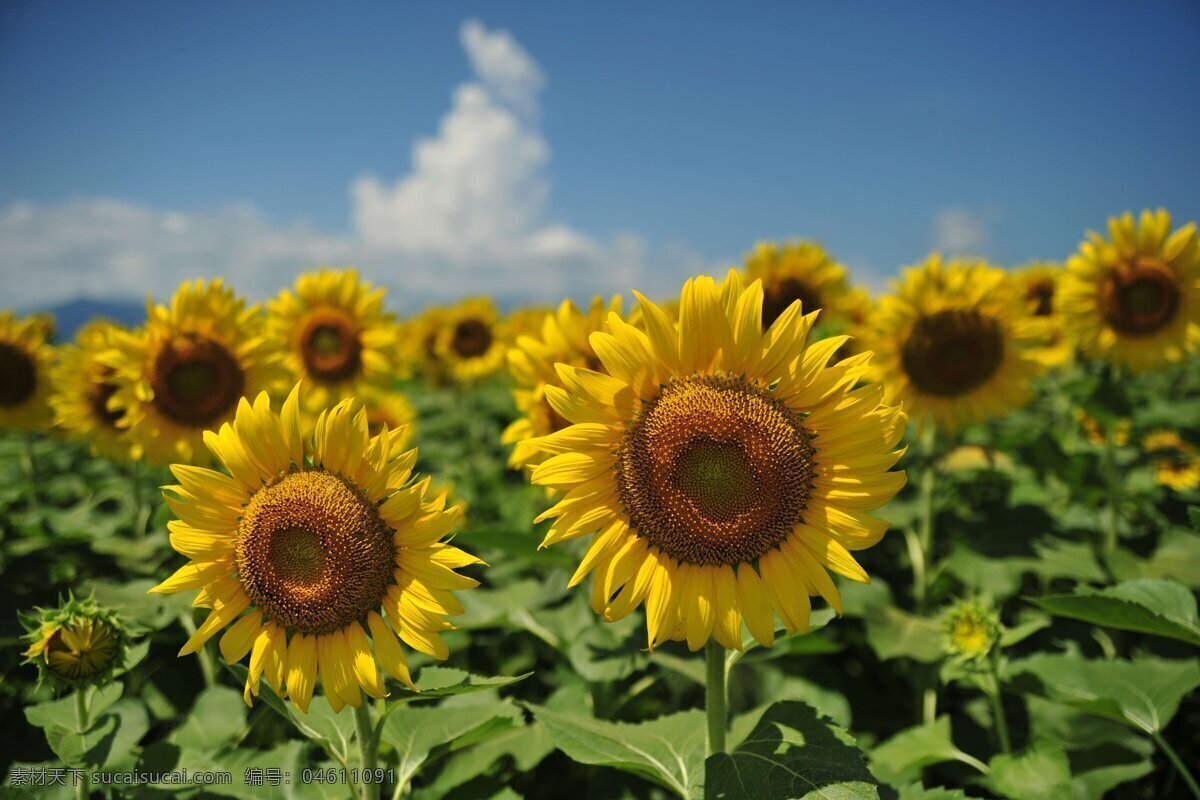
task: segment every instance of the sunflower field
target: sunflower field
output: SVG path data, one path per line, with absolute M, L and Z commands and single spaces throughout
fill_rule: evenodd
M 221 279 L 192 282 L 151 303 L 139 329 L 95 319 L 64 342 L 47 316 L 0 313 L 0 571 L 4 798 L 673 798 L 869 800 L 1200 798 L 1200 270 L 1198 230 L 1159 210 L 1114 217 L 1062 261 L 1005 269 L 977 259 L 928 256 L 877 293 L 862 287 L 816 242 L 761 243 L 726 275 L 691 277 L 672 298 L 629 294 L 548 308 L 503 309 L 482 296 L 401 318 L 389 310 L 387 294 L 349 269 L 315 269 L 259 306 Z

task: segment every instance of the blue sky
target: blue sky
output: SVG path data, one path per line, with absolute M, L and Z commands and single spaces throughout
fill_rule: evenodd
M 111 296 L 163 293 L 184 276 L 225 274 L 252 295 L 267 296 L 307 265 L 337 259 L 361 261 L 365 273 L 419 299 L 487 290 L 517 299 L 645 287 L 666 291 L 688 272 L 730 263 L 761 238 L 817 237 L 874 285 L 938 245 L 979 252 L 1004 263 L 1066 256 L 1086 230 L 1125 208 L 1165 205 L 1181 220 L 1200 217 L 1200 46 L 1200 6 L 1193 2 L 956 4 L 462 3 L 256 3 L 40 2 L 8 4 L 0 36 L 0 269 L 7 303 L 55 302 L 76 293 Z M 432 166 L 414 166 L 414 142 L 434 139 Z M 458 181 L 463 189 L 429 212 L 423 199 Z M 464 84 L 481 90 L 474 103 L 451 98 Z M 494 123 L 494 138 L 471 133 Z M 464 22 L 480 22 L 469 42 Z

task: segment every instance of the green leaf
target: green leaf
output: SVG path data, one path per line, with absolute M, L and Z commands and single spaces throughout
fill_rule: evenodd
M 807 800 L 826 798 L 841 800 L 878 800 L 877 784 L 867 767 L 862 754 L 846 732 L 826 720 L 818 718 L 815 711 L 803 703 L 787 701 L 771 706 L 748 737 L 733 752 L 715 754 L 705 761 L 705 799 L 710 800 L 740 800 L 744 798 L 801 798 Z
M 867 641 L 880 659 L 884 661 L 901 657 L 907 657 L 922 663 L 933 663 L 944 658 L 942 625 L 935 620 L 914 615 L 894 606 L 882 606 L 869 609 L 866 616 L 867 626 Z
M 526 772 L 532 769 L 556 748 L 544 726 L 534 720 L 532 724 L 498 731 L 485 740 L 449 757 L 434 782 L 421 791 L 421 797 L 438 798 L 446 796 L 450 790 L 489 772 L 491 768 L 503 759 L 512 759 L 514 769 L 519 772 Z
M 922 768 L 940 763 L 957 760 L 978 765 L 977 761 L 964 753 L 953 744 L 949 716 L 943 716 L 931 723 L 906 729 L 871 750 L 870 758 L 872 770 L 884 783 L 899 785 L 918 779 Z
M 899 789 L 898 800 L 971 800 L 968 796 L 961 791 L 937 787 L 927 789 L 917 782 Z
M 1126 549 L 1117 550 L 1108 559 L 1109 565 L 1118 580 L 1129 580 L 1137 578 L 1163 578 L 1176 580 L 1193 589 L 1200 589 L 1200 534 L 1176 526 L 1163 532 L 1156 550 L 1148 559 L 1141 559 Z
M 106 712 L 106 716 L 117 716 L 118 724 L 111 742 L 108 756 L 102 765 L 103 770 L 112 771 L 132 768 L 136 762 L 135 750 L 139 742 L 149 729 L 150 725 L 149 715 L 141 702 L 129 698 L 116 703 Z
M 25 709 L 26 720 L 32 725 L 41 728 L 59 727 L 72 732 L 82 733 L 76 710 L 76 694 L 72 693 L 58 700 L 41 703 Z M 84 689 L 79 691 L 89 692 L 87 716 L 94 723 L 113 704 L 122 696 L 125 686 L 117 681 L 96 689 Z
M 185 721 L 174 733 L 173 742 L 184 749 L 215 750 L 232 741 L 239 735 L 245 726 L 248 709 L 240 692 L 225 686 L 213 686 L 200 693 Z
M 1080 620 L 1101 626 L 1173 638 L 1200 646 L 1200 621 L 1197 616 L 1197 604 L 1193 593 L 1181 584 L 1173 581 L 1144 579 L 1125 582 L 1100 590 L 1084 586 L 1078 587 L 1073 595 L 1056 595 L 1040 598 L 1030 598 L 1031 602 L 1053 614 Z
M 508 701 L 496 700 L 484 705 L 474 704 L 455 707 L 444 705 L 438 707 L 402 705 L 389 713 L 381 729 L 380 739 L 393 747 L 396 764 L 396 780 L 399 786 L 407 784 L 427 760 L 434 749 L 470 736 L 472 741 L 478 741 L 485 733 L 510 728 L 521 716 L 518 708 Z
M 1065 753 L 1059 745 L 1047 742 L 1038 742 L 1019 755 L 1000 754 L 991 760 L 987 784 L 996 793 L 1013 800 L 1061 800 L 1072 795 L 1070 766 Z
M 1075 797 L 1079 800 L 1086 800 L 1105 797 L 1109 791 L 1122 784 L 1136 780 L 1152 772 L 1155 766 L 1148 758 L 1131 763 L 1114 764 L 1083 772 L 1074 777 L 1073 782 Z
M 1074 655 L 1038 654 L 1010 664 L 1008 671 L 1016 688 L 1086 712 L 1118 721 L 1147 734 L 1154 734 L 1164 729 L 1177 711 L 1180 700 L 1200 684 L 1200 663 L 1194 660 L 1184 661 L 1168 660 L 1145 656 L 1132 660 L 1086 660 Z
M 569 757 L 579 763 L 612 767 L 631 773 L 663 785 L 680 797 L 687 798 L 697 794 L 703 779 L 703 762 L 707 739 L 706 720 L 703 712 L 693 710 L 674 714 L 637 724 L 608 722 L 581 715 L 530 705 L 530 709 L 547 730 L 558 748 Z
M 415 682 L 420 691 L 415 693 L 406 689 L 394 690 L 392 694 L 406 700 L 453 696 L 503 687 L 519 682 L 531 676 L 531 672 L 516 676 L 477 676 L 461 670 L 450 668 L 431 666 L 422 669 Z

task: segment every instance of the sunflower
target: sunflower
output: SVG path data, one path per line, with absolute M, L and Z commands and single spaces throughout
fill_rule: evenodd
M 51 366 L 55 357 L 54 350 L 46 341 L 47 325 L 44 316 L 18 318 L 11 312 L 0 312 L 0 429 L 39 430 L 45 428 L 51 419 L 47 399 L 51 389 Z
M 123 662 L 128 640 L 128 634 L 118 615 L 113 611 L 101 607 L 91 598 L 79 600 L 72 597 L 61 607 L 53 609 L 37 609 L 36 613 L 25 619 L 30 631 L 23 639 L 30 645 L 23 653 L 27 663 L 36 663 L 42 676 L 73 688 L 103 683 Z
M 458 507 L 445 508 L 445 496 L 429 498 L 429 480 L 409 481 L 417 451 L 402 452 L 403 429 L 383 428 L 376 437 L 369 437 L 366 412 L 351 398 L 320 414 L 312 436 L 301 435 L 299 386 L 294 388 L 277 416 L 265 392 L 252 405 L 242 398 L 234 422 L 206 434 L 205 442 L 230 474 L 183 465 L 171 466 L 179 485 L 168 487 L 165 498 L 177 518 L 168 524 L 172 547 L 192 560 L 151 591 L 163 593 L 200 589 L 195 605 L 213 609 L 179 653 L 194 653 L 221 629 L 220 651 L 231 664 L 251 654 L 244 698 L 258 695 L 261 677 L 306 714 L 318 675 L 334 712 L 346 705 L 359 708 L 363 691 L 377 699 L 387 694 L 376 664 L 412 688 L 410 673 L 396 635 L 411 648 L 441 660 L 449 653 L 438 632 L 453 628 L 444 618 L 464 610 L 449 590 L 472 588 L 477 582 L 452 570 L 482 561 L 441 541 L 459 522 Z
M 560 501 L 538 519 L 555 519 L 541 546 L 595 533 L 570 585 L 576 585 L 594 571 L 592 606 L 607 620 L 617 620 L 645 603 L 649 647 L 667 640 L 685 640 L 694 651 L 712 638 L 726 648 L 742 648 L 742 621 L 758 642 L 772 644 L 777 614 L 789 632 L 808 630 L 811 596 L 820 595 L 840 611 L 840 597 L 826 569 L 863 582 L 868 576 L 849 552 L 876 544 L 888 523 L 867 513 L 892 497 L 906 481 L 903 473 L 887 471 L 897 462 L 905 418 L 898 407 L 884 404 L 880 386 L 854 387 L 871 357 L 867 353 L 826 366 L 844 336 L 807 345 L 807 335 L 817 316 L 793 302 L 765 332 L 762 326 L 763 288 L 759 280 L 746 287 L 734 272 L 721 287 L 707 276 L 691 279 L 683 286 L 678 328 L 661 308 L 639 295 L 646 333 L 610 314 L 603 332 L 591 334 L 591 342 L 605 372 L 559 364 L 560 385 L 545 388 L 549 404 L 572 425 L 531 442 L 550 457 L 532 469 L 532 482 L 564 493 Z
M 1056 309 L 1055 299 L 1064 271 L 1059 264 L 1048 262 L 1034 262 L 1012 273 L 1018 292 L 1030 306 L 1031 313 L 1044 322 L 1045 330 L 1042 346 L 1037 349 L 1037 354 L 1046 366 L 1057 366 L 1070 362 L 1074 353 L 1074 347 L 1066 332 L 1062 316 Z
M 1098 446 L 1105 446 L 1109 437 L 1109 432 L 1099 420 L 1089 415 L 1081 408 L 1075 408 L 1072 412 L 1076 420 L 1080 425 L 1086 439 L 1092 444 Z M 1118 447 L 1125 447 L 1128 443 L 1132 424 L 1130 418 L 1119 418 L 1114 420 L 1111 429 L 1112 443 Z
M 600 372 L 606 372 L 590 343 L 590 334 L 601 330 L 609 313 L 620 315 L 622 302 L 620 296 L 615 296 L 606 304 L 601 297 L 594 298 L 585 315 L 569 300 L 564 301 L 555 312 L 544 315 L 539 335 L 519 335 L 507 354 L 509 369 L 514 382 L 513 396 L 521 417 L 510 424 L 503 434 L 502 443 L 515 445 L 508 463 L 513 468 L 528 466 L 545 459 L 546 455 L 529 444 L 527 440 L 552 433 L 571 424 L 552 408 L 546 398 L 546 386 L 563 386 L 555 365 L 560 362 L 575 367 L 585 367 Z
M 1103 359 L 1137 372 L 1154 369 L 1182 360 L 1185 354 L 1195 351 L 1200 340 L 1200 245 L 1197 240 L 1195 223 L 1190 223 L 1173 232 L 1171 218 L 1167 210 L 1143 211 L 1137 224 L 1130 212 L 1108 220 L 1108 240 L 1093 231 L 1069 260 L 1059 291 L 1060 305 L 1068 330 L 1088 357 Z
M 204 432 L 232 418 L 240 397 L 265 389 L 277 380 L 277 364 L 262 336 L 261 312 L 259 306 L 249 306 L 218 278 L 209 283 L 200 280 L 180 286 L 168 306 L 148 303 L 145 329 L 135 332 L 113 331 L 112 347 L 99 355 L 97 360 L 112 369 L 111 381 L 117 386 L 105 408 L 122 415 L 120 425 L 128 427 L 131 440 L 141 446 L 146 459 L 158 465 L 178 461 L 187 463 L 208 458 L 203 446 Z
M 1039 372 L 1041 365 L 1033 350 L 1045 328 L 1030 314 L 1027 306 L 1014 298 L 1005 272 L 978 261 L 952 260 L 946 263 L 937 253 L 918 266 L 907 269 L 903 279 L 894 283 L 894 293 L 879 300 L 869 343 L 880 357 L 873 367 L 872 378 L 884 384 L 888 401 L 902 401 L 908 413 L 932 420 L 938 427 L 950 430 L 1024 404 L 1030 396 L 1030 379 Z
M 503 366 L 508 338 L 499 323 L 499 315 L 491 300 L 486 298 L 471 298 L 443 311 L 434 342 L 436 357 L 455 380 L 462 383 L 468 383 L 490 375 Z
M 267 336 L 271 346 L 284 354 L 284 361 L 293 379 L 306 381 L 306 410 L 314 413 L 348 397 L 360 395 L 366 388 L 383 386 L 391 381 L 395 368 L 397 331 L 394 318 L 384 310 L 385 290 L 360 279 L 355 270 L 325 269 L 299 276 L 292 289 L 285 289 L 268 305 Z
M 366 412 L 369 432 L 371 436 L 378 435 L 385 427 L 393 431 L 402 430 L 405 434 L 400 438 L 398 446 L 406 447 L 415 434 L 416 411 L 403 393 L 398 391 L 374 389 L 364 394 L 363 403 Z
M 400 350 L 404 356 L 428 382 L 435 385 L 442 385 L 446 379 L 446 370 L 437 353 L 437 342 L 446 312 L 446 308 L 439 306 L 430 306 L 416 316 L 402 323 L 399 327 Z
M 771 242 L 761 242 L 745 258 L 745 275 L 748 280 L 762 280 L 764 294 L 762 317 L 764 326 L 769 326 L 795 301 L 800 300 L 805 311 L 813 311 L 824 308 L 836 309 L 848 289 L 845 268 L 833 259 L 820 244 L 809 241 L 796 241 L 781 245 Z
M 992 651 L 1000 637 L 1001 627 L 998 615 L 990 605 L 977 600 L 960 600 L 945 611 L 943 615 L 944 645 L 946 652 L 959 661 L 981 661 Z
M 141 458 L 141 446 L 130 439 L 127 429 L 122 427 L 123 412 L 111 406 L 118 385 L 113 379 L 114 369 L 99 360 L 101 355 L 112 348 L 121 328 L 112 322 L 97 320 L 86 325 L 77 332 L 75 343 L 61 348 L 59 361 L 54 368 L 54 390 L 49 400 L 54 412 L 56 425 L 59 429 L 88 443 L 94 454 L 120 460 Z
M 1143 440 L 1143 449 L 1153 457 L 1155 482 L 1179 492 L 1188 491 L 1200 487 L 1200 460 L 1194 447 L 1185 441 L 1175 431 L 1157 430 L 1146 435 Z

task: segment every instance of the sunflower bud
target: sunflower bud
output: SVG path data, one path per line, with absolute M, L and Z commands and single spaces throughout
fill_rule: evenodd
M 977 600 L 961 600 L 946 610 L 943 617 L 945 651 L 957 660 L 964 661 L 981 661 L 990 653 L 998 640 L 1000 633 L 1000 623 L 998 615 L 989 605 Z
M 36 663 L 42 678 L 51 680 L 72 688 L 107 683 L 114 670 L 124 662 L 129 635 L 116 612 L 100 607 L 93 598 L 78 600 L 72 597 L 57 609 L 39 609 L 25 620 L 29 632 L 23 639 L 30 644 L 24 652 L 26 663 Z

